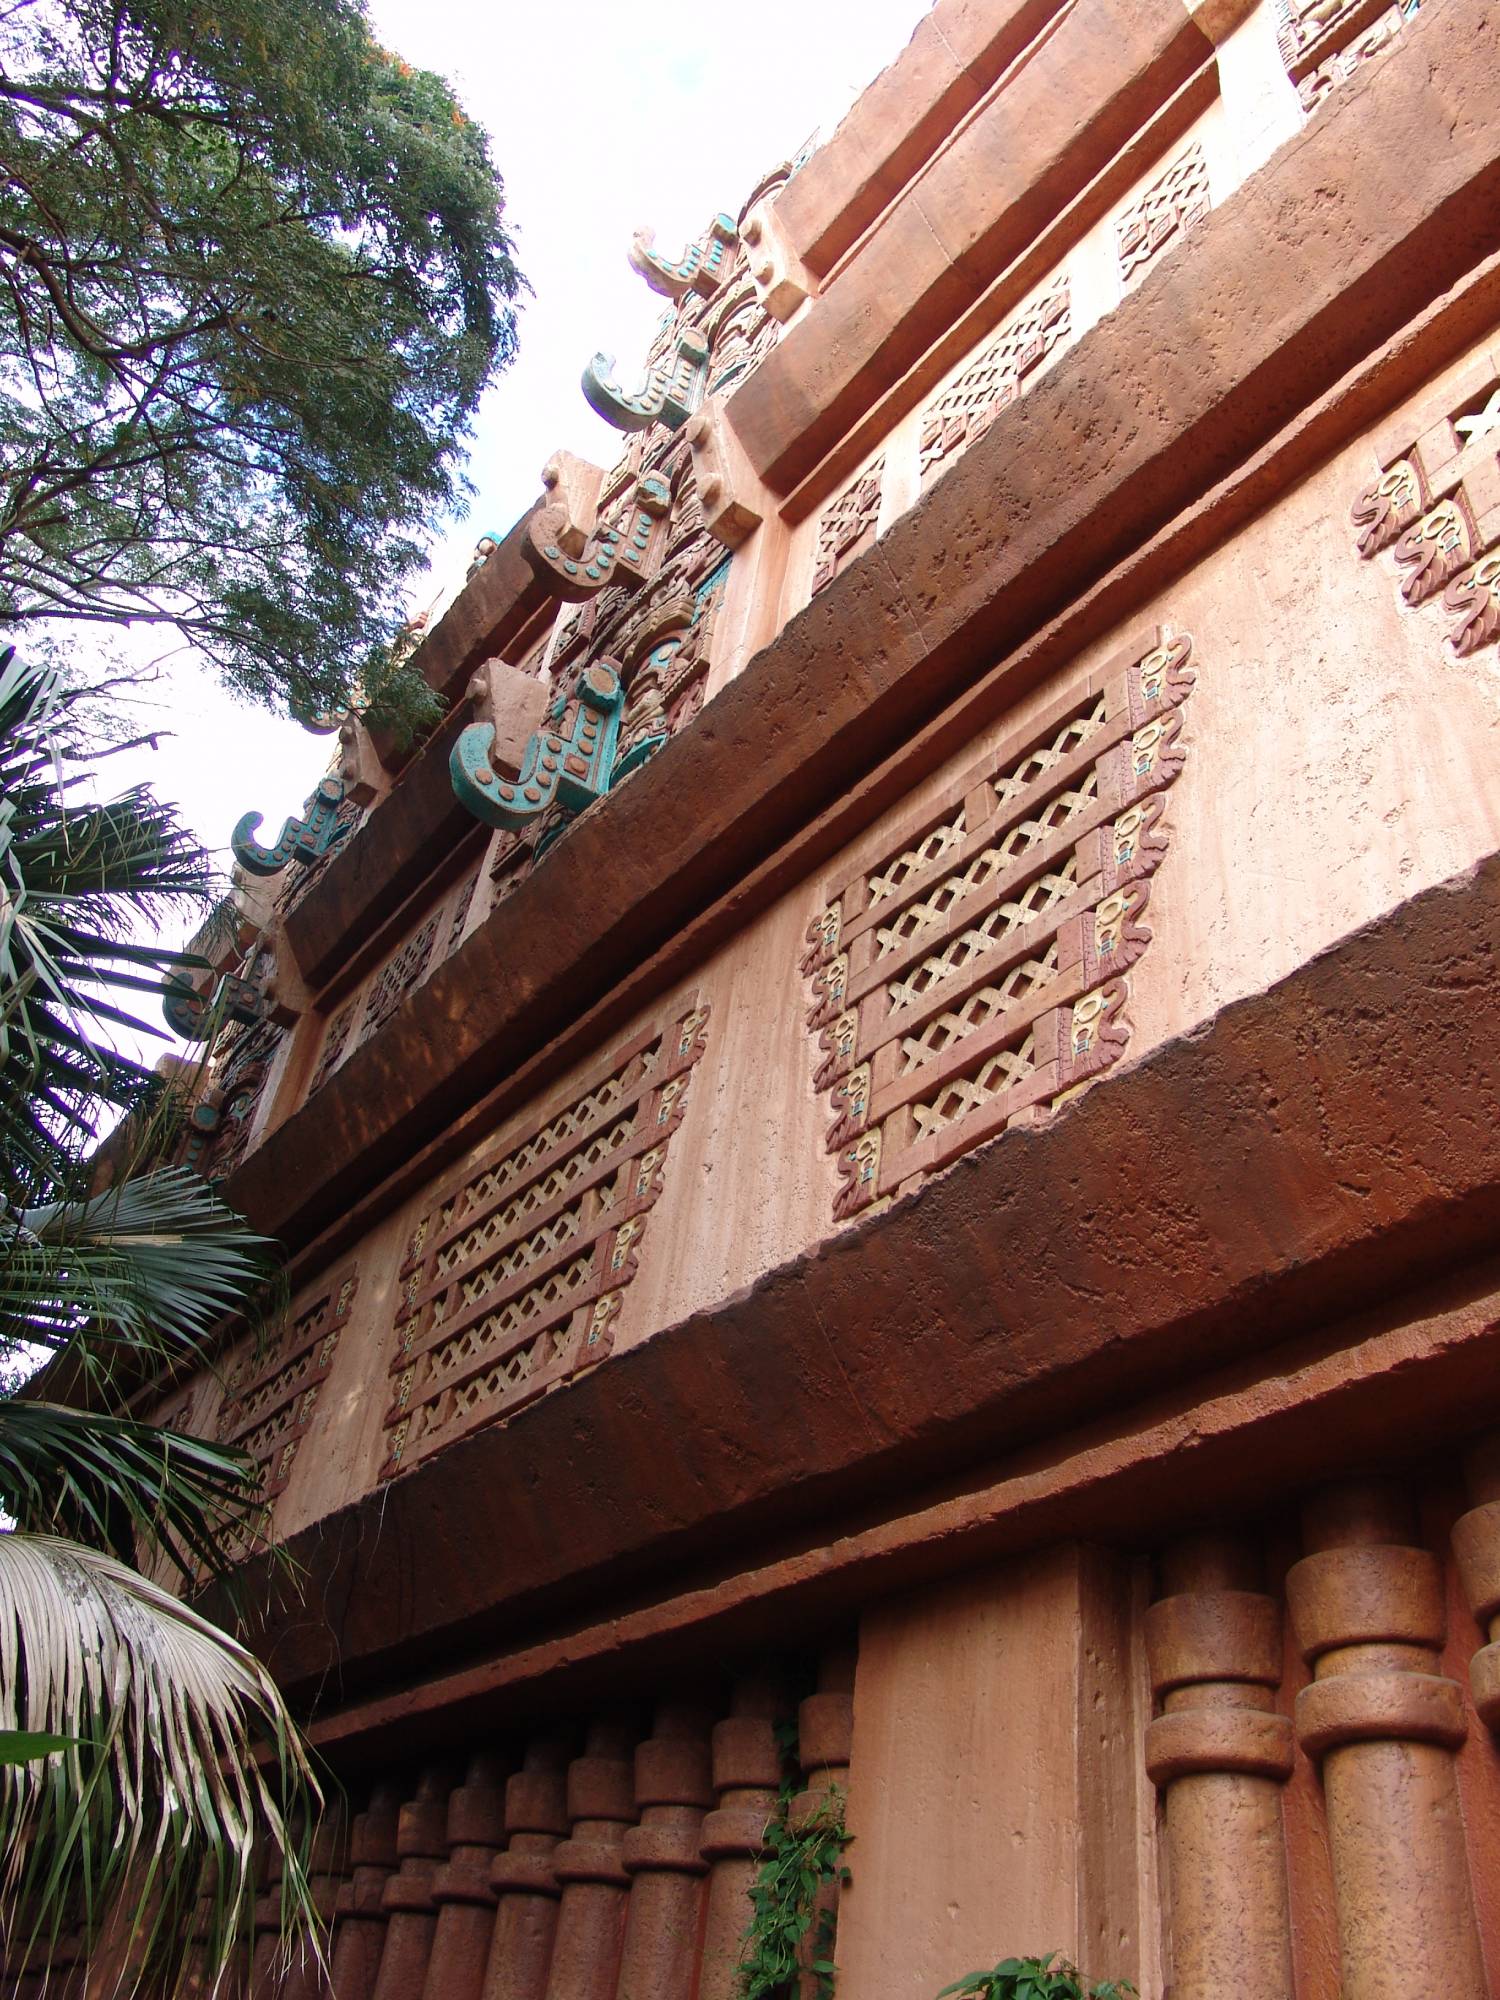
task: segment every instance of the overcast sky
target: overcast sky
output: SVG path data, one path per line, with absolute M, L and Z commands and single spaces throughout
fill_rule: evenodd
M 434 546 L 433 577 L 412 603 L 428 602 L 445 573 L 462 567 L 480 531 L 506 529 L 538 494 L 540 467 L 559 445 L 610 465 L 623 441 L 589 411 L 577 384 L 595 348 L 616 355 L 623 386 L 635 387 L 661 302 L 627 266 L 633 228 L 650 225 L 668 255 L 698 235 L 716 210 L 736 211 L 754 183 L 818 128 L 826 138 L 860 90 L 901 51 L 927 0 L 757 0 L 753 8 L 673 0 L 632 8 L 579 0 L 566 4 L 477 6 L 466 0 L 373 0 L 374 28 L 386 47 L 451 79 L 468 113 L 489 128 L 494 159 L 504 177 L 519 262 L 534 289 L 521 318 L 519 359 L 483 401 L 469 471 L 476 491 L 468 521 L 446 530 Z M 173 671 L 162 701 L 174 737 L 156 752 L 105 766 L 112 786 L 143 776 L 179 804 L 207 847 L 224 851 L 233 821 L 247 809 L 264 812 L 268 839 L 311 789 L 328 758 L 328 741 L 229 700 L 204 672 Z

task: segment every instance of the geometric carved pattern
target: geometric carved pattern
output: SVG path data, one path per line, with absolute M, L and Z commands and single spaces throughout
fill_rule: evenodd
M 314 1299 L 296 1313 L 287 1312 L 274 1338 L 260 1346 L 253 1337 L 242 1344 L 225 1377 L 224 1396 L 217 1427 L 218 1441 L 243 1448 L 262 1468 L 261 1500 L 270 1502 L 284 1489 L 298 1446 L 312 1416 L 320 1386 L 327 1375 L 358 1286 L 357 1268 L 351 1265 L 323 1283 Z
M 1381 474 L 1358 498 L 1351 513 L 1360 555 L 1367 560 L 1390 548 L 1403 602 L 1414 608 L 1441 594 L 1443 610 L 1451 623 L 1447 637 L 1455 657 L 1469 656 L 1500 636 L 1500 353 L 1481 357 L 1456 383 L 1376 441 Z
M 1309 113 L 1364 62 L 1398 37 L 1406 21 L 1418 10 L 1415 0 L 1300 0 L 1278 0 L 1278 41 L 1287 72 L 1297 87 L 1304 109 Z
M 667 1024 L 644 1031 L 598 1066 L 570 1102 L 448 1186 L 414 1228 L 402 1269 L 394 1329 L 385 1477 L 475 1429 L 512 1414 L 546 1390 L 607 1356 L 624 1289 L 631 1281 L 650 1209 L 658 1198 L 670 1143 L 682 1120 L 690 1075 L 704 1048 L 708 1006 L 695 998 L 673 1008 Z
M 1208 213 L 1210 203 L 1206 163 L 1201 144 L 1194 142 L 1115 223 L 1122 285 L 1129 286 L 1179 232 L 1184 232 Z
M 924 480 L 937 464 L 984 433 L 997 413 L 1022 392 L 1023 383 L 1070 331 L 1070 289 L 1065 273 L 1008 324 L 996 340 L 978 357 L 927 407 L 920 435 L 920 471 Z
M 907 825 L 871 844 L 857 871 L 836 883 L 824 913 L 810 928 L 802 968 L 814 988 L 808 1026 L 818 1037 L 817 1089 L 830 1091 L 835 1117 L 827 1138 L 842 1177 L 834 1215 L 848 1217 L 1018 1121 L 1029 1122 L 1118 1058 L 1126 1039 L 1123 976 L 1151 937 L 1143 922 L 1151 877 L 1166 852 L 1162 795 L 1183 766 L 1180 709 L 1193 687 L 1190 639 L 1152 631 L 928 803 Z
M 880 457 L 825 509 L 819 523 L 815 565 L 811 594 L 816 595 L 873 542 L 880 505 L 884 460 Z

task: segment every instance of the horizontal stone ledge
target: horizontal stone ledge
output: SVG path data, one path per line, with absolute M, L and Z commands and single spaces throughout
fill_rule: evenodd
M 597 1617 L 668 1577 L 676 1591 L 707 1561 L 722 1575 L 767 1556 L 801 1522 L 826 1544 L 838 1508 L 893 1513 L 901 1493 L 1011 1447 L 1118 1412 L 1150 1389 L 1200 1382 L 1205 1370 L 1378 1302 L 1493 1249 L 1500 1226 L 1500 1074 L 1500 856 L 1460 880 L 1424 893 L 1214 1021 L 1099 1085 L 1040 1131 L 1007 1134 L 873 1220 L 798 1258 L 734 1299 L 655 1336 L 499 1428 L 482 1431 L 299 1535 L 288 1546 L 305 1579 L 298 1609 L 278 1614 L 273 1566 L 247 1565 L 245 1585 L 266 1659 L 293 1689 L 341 1674 L 343 1698 L 534 1630 L 581 1604 Z M 1464 1405 L 1484 1420 L 1472 1391 L 1480 1331 L 1463 1322 Z M 1301 1445 L 1326 1465 L 1326 1413 Z M 1316 1414 L 1330 1391 L 1316 1383 L 1298 1392 Z M 1390 1420 L 1389 1381 L 1371 1389 Z M 811 1563 L 847 1561 L 843 1546 Z
M 258 1147 L 228 1183 L 230 1197 L 265 1231 L 299 1249 L 462 1116 L 497 1078 L 515 1073 L 756 867 L 965 688 L 1218 482 L 1459 278 L 1494 245 L 1500 201 L 1500 66 L 1471 62 L 1479 0 L 1433 0 L 1388 58 L 1369 63 L 1307 127 L 994 424 L 868 555 L 845 572 L 627 786 L 587 817 L 305 1106 Z M 1402 158 L 1428 158 L 1419 191 L 1401 171 Z

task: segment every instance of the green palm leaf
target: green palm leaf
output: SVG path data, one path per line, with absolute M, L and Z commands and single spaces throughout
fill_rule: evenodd
M 162 1590 L 107 1556 L 63 1539 L 0 1533 L 0 1731 L 75 1739 L 49 1756 L 0 1765 L 0 1941 L 9 1962 L 46 1966 L 70 1933 L 92 1957 L 106 1940 L 131 1940 L 116 1991 L 176 1990 L 190 1978 L 211 1993 L 252 1936 L 257 1841 L 282 1850 L 281 1935 L 316 1936 L 317 1919 L 307 1881 L 305 1829 L 321 1797 L 276 1686 L 251 1654 Z

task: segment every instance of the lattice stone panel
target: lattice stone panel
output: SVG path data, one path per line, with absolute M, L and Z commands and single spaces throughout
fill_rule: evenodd
M 325 1281 L 310 1300 L 287 1314 L 278 1332 L 261 1346 L 252 1338 L 243 1342 L 228 1365 L 217 1432 L 218 1440 L 244 1448 L 263 1469 L 262 1498 L 270 1502 L 284 1489 L 299 1445 L 312 1416 L 321 1386 L 328 1374 L 358 1287 L 358 1271 L 352 1264 Z
M 940 393 L 925 412 L 920 437 L 920 470 L 924 481 L 945 458 L 963 449 L 986 431 L 1000 410 L 1018 397 L 1049 355 L 1070 334 L 1070 283 L 1064 274 L 1007 325 L 996 340 Z
M 703 1051 L 709 1008 L 696 998 L 670 1010 L 665 1024 L 637 1036 L 595 1069 L 568 1102 L 445 1189 L 416 1225 L 403 1263 L 394 1331 L 385 1477 L 475 1429 L 506 1416 L 609 1352 L 615 1316 L 632 1277 L 650 1211 L 659 1196 L 671 1142 L 681 1122 L 692 1071 Z
M 1016 1122 L 1032 1120 L 1119 1057 L 1126 1038 L 1123 976 L 1151 937 L 1143 922 L 1150 881 L 1166 850 L 1162 795 L 1182 768 L 1181 709 L 1193 686 L 1190 640 L 1151 630 L 899 826 L 871 841 L 857 866 L 834 881 L 825 911 L 810 928 L 802 968 L 813 988 L 809 1027 L 818 1037 L 817 1089 L 830 1091 L 835 1116 L 827 1138 L 842 1176 L 834 1215 L 850 1216 Z
M 1127 287 L 1134 283 L 1159 253 L 1209 212 L 1210 200 L 1206 160 L 1201 144 L 1194 141 L 1115 222 L 1121 281 Z
M 1449 624 L 1447 643 L 1455 657 L 1469 656 L 1500 637 L 1500 351 L 1499 347 L 1480 358 L 1449 387 L 1436 393 L 1414 412 L 1396 421 L 1374 440 L 1379 475 L 1356 500 L 1351 515 L 1360 555 L 1368 561 L 1389 549 L 1404 605 L 1414 608 L 1438 597 Z
M 882 456 L 825 509 L 819 524 L 812 594 L 817 594 L 873 542 L 880 508 L 884 463 Z
M 1287 72 L 1297 87 L 1304 109 L 1311 112 L 1365 61 L 1398 38 L 1407 21 L 1417 12 L 1416 0 L 1295 0 L 1278 0 L 1278 41 Z

